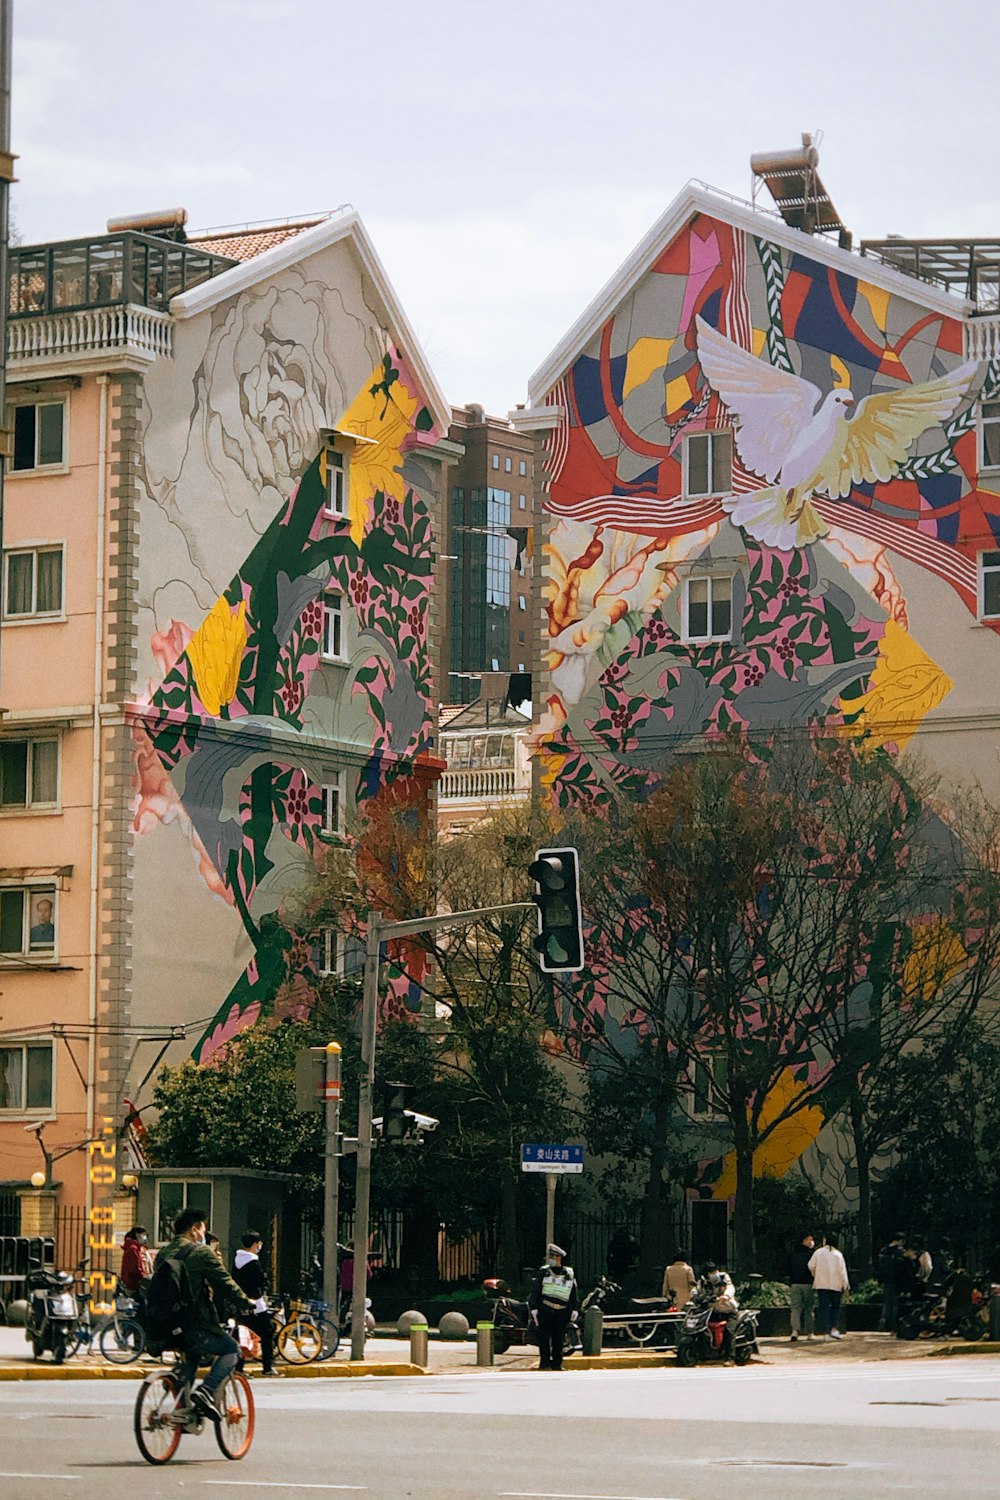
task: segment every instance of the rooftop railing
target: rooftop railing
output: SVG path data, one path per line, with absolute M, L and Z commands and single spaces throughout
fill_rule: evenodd
M 12 247 L 9 252 L 9 316 L 11 321 L 89 309 L 130 305 L 164 311 L 171 298 L 198 285 L 236 264 L 233 260 L 205 252 L 199 248 L 136 232 L 129 232 L 95 238 L 44 245 Z

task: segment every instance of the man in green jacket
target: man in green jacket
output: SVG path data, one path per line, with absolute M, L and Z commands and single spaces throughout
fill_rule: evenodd
M 234 1369 L 239 1359 L 239 1344 L 222 1329 L 220 1314 L 244 1317 L 254 1311 L 253 1304 L 229 1275 L 216 1253 L 206 1243 L 207 1228 L 203 1211 L 195 1208 L 182 1210 L 174 1222 L 174 1238 L 158 1252 L 153 1271 L 167 1256 L 181 1260 L 188 1278 L 194 1311 L 181 1341 L 184 1358 L 179 1373 L 184 1381 L 193 1381 L 200 1365 L 212 1357 L 211 1369 L 201 1385 L 192 1391 L 191 1404 L 198 1412 L 216 1422 L 221 1419 L 214 1396 L 228 1373 Z

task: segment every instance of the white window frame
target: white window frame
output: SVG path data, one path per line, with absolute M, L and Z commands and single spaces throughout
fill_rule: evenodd
M 46 880 L 32 881 L 6 881 L 0 881 L 0 893 L 7 893 L 13 890 L 23 892 L 26 898 L 23 906 L 21 947 L 17 950 L 0 950 L 4 958 L 26 960 L 43 959 L 47 962 L 54 960 L 58 952 L 59 936 L 59 913 L 58 890 L 54 883 Z M 32 948 L 30 934 L 33 899 L 43 897 L 52 901 L 53 911 L 53 943 L 49 946 Z
M 66 549 L 64 543 L 47 543 L 12 546 L 4 549 L 2 556 L 3 568 L 3 599 L 2 622 L 4 627 L 29 623 L 61 621 L 65 619 Z M 32 556 L 32 609 L 27 612 L 11 613 L 9 605 L 10 593 L 9 573 L 11 557 L 27 555 Z M 60 578 L 60 595 L 57 608 L 53 610 L 37 610 L 38 582 L 38 558 L 42 553 L 56 553 L 61 555 Z
M 731 428 L 714 428 L 691 434 L 683 441 L 683 482 L 685 498 L 708 498 L 727 494 L 731 492 L 732 480 L 733 434 Z M 710 488 L 703 490 L 693 490 L 691 486 L 690 471 L 690 456 L 693 444 L 706 443 L 709 451 Z M 725 487 L 714 486 L 717 464 L 715 449 L 718 444 L 729 445 L 729 482 Z
M 342 518 L 348 515 L 349 507 L 349 455 L 341 448 L 332 442 L 328 442 L 325 452 L 325 481 L 324 515 L 333 518 Z
M 500 461 L 499 454 L 493 452 L 491 460 L 493 470 L 499 470 L 500 466 Z
M 346 793 L 346 773 L 341 771 L 334 774 L 332 778 L 324 781 L 321 787 L 322 807 L 322 833 L 328 837 L 343 837 L 345 830 Z
M 351 977 L 346 975 L 346 960 L 348 935 L 336 928 L 328 926 L 321 929 L 320 942 L 320 960 L 319 971 L 321 975 L 344 978 L 360 976 L 361 970 L 359 967 Z
M 978 455 L 980 472 L 994 473 L 1000 470 L 1000 462 L 989 464 L 986 460 L 986 432 L 989 427 L 1000 427 L 1000 399 L 989 401 L 980 401 L 978 409 Z
M 69 402 L 63 394 L 50 399 L 40 398 L 34 401 L 15 401 L 11 403 L 12 419 L 12 443 L 17 411 L 32 407 L 36 409 L 34 451 L 35 463 L 30 466 L 15 468 L 13 452 L 7 470 L 8 476 L 17 478 L 37 474 L 63 473 L 68 471 L 68 422 Z M 42 464 L 38 462 L 38 448 L 40 436 L 40 424 L 37 414 L 38 408 L 60 406 L 62 410 L 61 437 L 61 454 L 59 460 Z
M 682 619 L 682 638 L 685 643 L 702 644 L 731 640 L 733 635 L 733 591 L 734 575 L 727 573 L 692 572 L 683 580 Z M 707 583 L 708 600 L 707 605 L 707 633 L 703 635 L 692 634 L 690 623 L 690 588 L 693 583 Z M 728 629 L 724 632 L 714 632 L 712 621 L 714 604 L 713 597 L 715 585 L 721 582 L 729 584 L 730 621 Z
M 8 1038 L 0 1039 L 0 1048 L 7 1050 L 21 1049 L 22 1053 L 21 1079 L 22 1103 L 18 1105 L 0 1105 L 0 1119 L 21 1118 L 28 1116 L 34 1119 L 55 1117 L 56 1110 L 57 1086 L 56 1070 L 57 1056 L 54 1041 L 50 1038 L 40 1037 Z M 49 1102 L 44 1105 L 27 1103 L 25 1096 L 27 1080 L 27 1053 L 28 1049 L 48 1050 L 51 1058 L 51 1088 Z
M 986 579 L 995 577 L 1000 581 L 1000 548 L 981 551 L 977 557 L 978 580 L 977 584 L 978 600 L 978 617 L 980 621 L 1000 619 L 1000 600 L 996 612 L 987 612 L 986 603 Z M 986 558 L 997 560 L 988 564 Z
M 346 612 L 344 608 L 344 595 L 334 589 L 323 593 L 323 618 L 321 648 L 322 660 L 330 662 L 343 662 L 347 659 L 345 649 L 346 621 Z M 330 629 L 330 621 L 335 621 L 334 629 Z
M 519 467 L 518 472 L 520 477 L 526 477 L 527 473 L 527 462 L 522 458 L 519 462 Z
M 61 738 L 58 734 L 26 735 L 15 734 L 0 736 L 0 750 L 6 745 L 14 743 L 27 745 L 26 800 L 23 804 L 0 801 L 0 817 L 39 811 L 50 812 L 59 810 L 61 802 Z M 36 800 L 33 795 L 34 769 L 34 749 L 36 745 L 54 743 L 56 747 L 56 775 L 55 798 L 48 801 Z M 2 797 L 2 782 L 0 782 L 0 797 Z
M 688 1070 L 689 1096 L 689 1113 L 692 1119 L 700 1121 L 723 1118 L 725 1113 L 718 1101 L 719 1092 L 715 1080 L 715 1057 L 697 1057 L 690 1062 Z M 696 1074 L 699 1069 L 703 1069 L 707 1075 L 707 1087 L 696 1087 Z

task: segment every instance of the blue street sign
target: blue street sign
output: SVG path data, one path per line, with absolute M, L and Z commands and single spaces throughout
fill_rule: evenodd
M 549 1144 L 521 1144 L 521 1171 L 526 1172 L 557 1173 L 582 1173 L 584 1169 L 584 1149 L 581 1145 Z

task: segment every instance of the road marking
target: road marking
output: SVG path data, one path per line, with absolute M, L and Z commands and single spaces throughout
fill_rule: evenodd
M 499 1500 L 671 1500 L 671 1497 L 628 1496 L 600 1494 L 573 1494 L 561 1492 L 499 1492 Z
M 365 1491 L 368 1487 L 328 1483 L 317 1483 L 278 1481 L 245 1481 L 205 1480 L 201 1482 L 208 1485 L 248 1488 L 282 1488 L 334 1490 L 341 1491 Z

